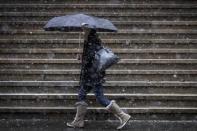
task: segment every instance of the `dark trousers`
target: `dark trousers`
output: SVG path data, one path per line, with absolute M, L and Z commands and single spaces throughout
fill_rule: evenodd
M 84 101 L 86 100 L 86 96 L 88 92 L 89 93 L 93 88 L 94 92 L 94 93 L 96 97 L 96 99 L 101 105 L 106 107 L 106 106 L 110 104 L 110 100 L 105 97 L 103 93 L 103 88 L 102 84 L 98 84 L 94 86 L 82 85 L 80 85 L 80 89 L 78 95 L 79 102 L 80 101 Z

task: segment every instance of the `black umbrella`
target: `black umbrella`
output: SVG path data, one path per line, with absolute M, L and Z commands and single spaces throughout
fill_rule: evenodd
M 76 14 L 72 15 L 67 15 L 63 16 L 55 17 L 48 21 L 48 22 L 44 27 L 45 30 L 48 31 L 52 31 L 56 30 L 63 31 L 82 31 L 81 27 L 83 26 L 81 25 L 85 23 L 89 25 L 89 28 L 95 28 L 98 30 L 96 31 L 107 32 L 117 32 L 117 29 L 109 20 L 96 17 L 88 15 L 82 14 Z

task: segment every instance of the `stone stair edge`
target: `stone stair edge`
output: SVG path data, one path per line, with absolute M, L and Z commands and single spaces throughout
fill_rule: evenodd
M 174 86 L 178 87 L 182 86 L 186 87 L 191 86 L 195 87 L 197 86 L 197 82 L 195 81 L 107 81 L 102 85 L 107 86 L 121 86 L 125 87 L 132 86 L 143 86 L 147 87 L 152 86 L 158 87 L 157 86 L 167 87 L 165 86 Z M 47 86 L 58 86 L 75 87 L 79 86 L 79 81 L 0 81 L 0 87 L 5 86 L 10 86 L 14 87 L 23 86 L 40 86 L 38 87 Z
M 122 24 L 120 25 L 125 24 L 143 24 L 141 23 L 146 24 L 167 24 L 171 25 L 172 24 L 177 25 L 175 24 L 179 25 L 178 24 L 182 25 L 180 24 L 184 25 L 188 25 L 192 24 L 193 25 L 197 25 L 197 22 L 195 21 L 168 21 L 170 20 L 166 21 L 157 21 L 159 20 L 155 21 L 156 20 L 152 21 L 112 21 L 112 23 L 117 24 Z M 0 21 L 0 23 L 4 23 L 8 24 L 6 23 L 13 24 L 43 24 L 47 22 L 48 21 Z
M 119 31 L 115 33 L 109 32 L 98 32 L 98 34 L 123 34 L 127 35 L 138 34 L 197 34 L 197 30 L 193 29 L 145 29 L 141 30 L 141 29 L 138 30 L 134 29 L 136 30 L 128 29 L 130 30 L 126 30 L 120 29 L 122 30 L 117 30 Z M 55 34 L 53 35 L 60 34 L 65 34 L 63 35 L 70 34 L 77 35 L 81 33 L 82 32 L 68 32 L 52 31 L 44 31 L 44 29 L 42 30 L 27 30 L 16 29 L 9 31 L 10 30 L 6 31 L 0 31 L 0 34 L 4 34 L 8 35 L 6 34 L 13 35 L 42 35 Z
M 121 60 L 117 63 L 120 64 L 132 64 L 136 63 L 134 64 L 141 63 L 139 64 L 143 63 L 154 64 L 152 63 L 167 64 L 171 63 L 176 64 L 174 63 L 179 64 L 183 63 L 188 64 L 193 64 L 197 63 L 197 59 L 119 59 Z M 54 63 L 59 64 L 66 63 L 64 64 L 68 63 L 71 64 L 69 63 L 77 64 L 81 63 L 81 61 L 76 59 L 33 59 L 29 58 L 31 59 L 28 59 L 24 58 L 26 59 L 10 58 L 0 58 L 0 64 L 3 63 Z
M 119 17 L 124 16 L 125 18 L 125 16 L 129 17 L 138 16 L 175 16 L 179 17 L 177 16 L 192 17 L 196 17 L 197 15 L 197 13 L 146 13 L 148 12 L 144 13 L 107 13 L 109 14 L 104 13 L 93 12 L 89 13 L 84 13 L 88 15 L 92 15 L 102 17 Z M 38 17 L 40 16 L 47 17 L 66 15 L 65 13 L 57 13 L 41 12 L 1 12 L 0 15 L 0 17 L 5 16 L 13 16 L 17 17 L 18 16 L 24 16 L 22 17 L 29 16 L 27 17 L 34 16 L 38 16 Z M 66 13 L 69 14 L 74 14 L 72 13 Z
M 197 99 L 197 94 L 182 94 L 178 93 L 164 94 L 152 94 L 134 93 L 105 93 L 104 95 L 111 99 L 137 99 L 154 100 L 179 100 L 177 101 L 185 100 L 189 100 L 196 101 Z M 78 93 L 0 93 L 0 97 L 2 100 L 5 99 L 17 99 L 17 100 L 37 99 L 35 100 L 42 99 L 50 100 L 59 99 L 78 99 Z M 95 99 L 95 95 L 92 93 L 88 93 L 90 94 L 87 94 L 88 99 Z
M 197 8 L 197 4 L 97 4 L 99 3 L 95 4 L 46 4 L 40 3 L 34 4 L 36 3 L 32 4 L 33 3 L 29 4 L 26 4 L 23 3 L 19 4 L 2 4 L 1 3 L 0 8 L 4 8 L 4 7 L 8 8 L 17 7 L 21 8 L 28 7 L 36 7 L 36 8 L 48 6 L 46 7 L 49 8 L 57 7 L 59 8 L 67 6 L 70 8 L 76 8 L 75 6 L 83 8 L 84 7 L 90 7 L 88 8 L 95 7 L 108 8 L 112 7 L 127 8 L 145 8 L 143 7 L 148 8 L 158 8 L 158 5 L 160 9 L 161 7 L 168 8 Z
M 24 74 L 68 74 L 66 75 L 73 74 L 80 74 L 80 69 L 76 69 L 72 70 L 74 69 L 66 70 L 58 70 L 54 69 L 48 70 L 42 69 L 44 70 L 32 69 L 34 70 L 30 69 L 0 69 L 0 73 L 3 74 L 21 74 L 19 75 Z M 112 70 L 108 69 L 107 71 L 106 69 L 106 74 L 147 74 L 145 75 L 150 74 L 197 74 L 197 70 L 118 70 L 120 69 Z
M 0 54 L 7 53 L 32 53 L 30 54 L 35 53 L 82 53 L 82 48 L 78 49 L 80 48 L 70 48 L 72 49 L 64 48 L 65 49 L 59 48 L 49 48 L 45 49 L 41 48 L 22 48 L 16 49 L 18 48 L 13 49 L 7 48 L 2 48 L 4 49 L 0 49 Z M 120 48 L 112 48 L 111 50 L 117 53 L 197 53 L 197 49 L 178 49 L 164 48 L 155 50 L 155 48 L 151 49 L 152 48 L 148 49 L 136 49 Z
M 108 43 L 106 42 L 111 43 L 116 43 L 127 42 L 125 43 L 131 42 L 129 43 L 133 42 L 138 43 L 136 42 L 140 43 L 138 42 L 145 43 L 151 43 L 149 42 L 159 43 L 163 42 L 164 43 L 184 43 L 193 42 L 197 42 L 197 39 L 102 39 L 103 42 Z M 83 42 L 83 39 L 79 40 L 80 39 L 57 39 L 53 38 L 55 39 L 0 39 L 0 44 L 4 42 L 4 43 L 15 42 L 21 42 L 19 43 L 25 42 L 23 43 L 33 42 L 40 43 L 44 42 L 48 42 L 55 43 L 53 42 L 69 43 L 70 42 L 74 43 L 79 44 L 79 42 Z
M 166 107 L 150 107 L 146 108 L 142 107 L 135 107 L 137 108 L 132 107 L 128 108 L 129 107 L 122 107 L 121 109 L 127 110 L 128 113 L 197 113 L 197 108 L 193 107 L 189 108 L 182 107 L 176 108 L 178 107 L 170 107 L 172 108 Z M 75 112 L 76 108 L 74 107 L 41 107 L 0 107 L 0 112 L 33 112 L 65 112 L 65 113 L 72 112 L 72 113 Z M 90 112 L 105 113 L 109 113 L 104 109 L 106 108 L 96 107 L 88 107 L 88 111 Z

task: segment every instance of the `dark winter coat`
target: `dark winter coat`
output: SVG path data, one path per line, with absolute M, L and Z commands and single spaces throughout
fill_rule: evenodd
M 81 72 L 80 77 L 80 85 L 83 84 L 92 86 L 98 84 L 103 83 L 104 81 L 105 71 L 101 72 L 96 72 L 96 68 L 94 64 L 93 63 L 95 55 L 95 54 L 101 47 L 101 41 L 98 37 L 95 30 L 91 30 L 90 34 L 88 35 L 88 39 L 85 41 L 84 42 L 82 58 Z

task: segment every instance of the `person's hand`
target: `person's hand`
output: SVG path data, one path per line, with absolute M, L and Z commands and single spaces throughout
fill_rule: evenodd
M 82 59 L 82 55 L 81 54 L 77 54 L 77 60 L 81 60 Z

